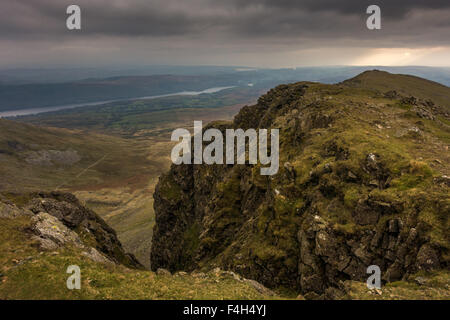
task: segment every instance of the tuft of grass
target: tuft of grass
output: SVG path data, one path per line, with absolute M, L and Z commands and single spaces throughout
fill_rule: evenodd
M 365 283 L 353 281 L 346 281 L 345 285 L 347 289 L 347 298 L 359 300 L 450 300 L 450 294 L 449 288 L 450 284 L 450 274 L 448 270 L 437 271 L 439 272 L 427 273 L 422 272 L 414 275 L 410 275 L 407 281 L 399 281 L 388 283 L 381 288 L 381 291 L 377 292 L 373 290 L 369 290 Z M 419 278 L 420 277 L 424 284 L 419 284 L 415 279 Z

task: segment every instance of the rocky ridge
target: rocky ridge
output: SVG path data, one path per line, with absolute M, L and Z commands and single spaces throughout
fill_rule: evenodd
M 449 118 L 446 109 L 429 101 L 394 92 L 384 92 L 342 84 L 330 85 L 304 82 L 279 86 L 260 98 L 256 105 L 244 107 L 231 123 L 220 122 L 209 125 L 223 131 L 227 128 L 280 128 L 280 171 L 273 177 L 259 176 L 259 165 L 173 165 L 170 171 L 161 177 L 154 193 L 156 218 L 151 255 L 152 269 L 165 268 L 171 271 L 209 270 L 218 267 L 258 281 L 271 288 L 286 287 L 311 297 L 336 298 L 346 291 L 344 283 L 350 280 L 365 281 L 367 266 L 374 265 L 381 267 L 383 283 L 408 279 L 416 273 L 448 269 L 449 256 L 448 221 L 450 203 L 448 186 L 445 182 L 450 170 L 448 151 Z

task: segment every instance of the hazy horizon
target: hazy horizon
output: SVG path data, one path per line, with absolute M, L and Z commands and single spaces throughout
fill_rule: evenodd
M 274 67 L 259 65 L 237 65 L 229 64 L 231 65 L 209 64 L 141 64 L 129 65 L 125 64 L 121 65 L 104 65 L 94 64 L 92 65 L 38 65 L 33 67 L 31 66 L 20 66 L 0 67 L 0 70 L 60 70 L 67 69 L 65 70 L 76 69 L 101 69 L 122 70 L 142 68 L 208 68 L 244 68 L 258 70 L 281 70 L 316 68 L 336 68 L 349 67 L 372 68 L 376 69 L 377 67 L 384 68 L 434 68 L 438 69 L 440 68 L 449 69 L 450 65 L 417 65 L 413 64 L 409 65 L 396 65 L 364 64 L 360 65 L 344 64 L 328 65 L 324 64 L 310 65 L 300 65 L 288 67 Z

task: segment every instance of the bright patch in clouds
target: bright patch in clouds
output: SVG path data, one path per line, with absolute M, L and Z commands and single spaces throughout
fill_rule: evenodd
M 450 52 L 450 48 L 446 47 L 436 47 L 432 48 L 420 48 L 416 49 L 406 48 L 381 48 L 369 50 L 368 53 L 355 60 L 354 65 L 362 66 L 367 65 L 379 65 L 392 66 L 396 65 L 400 66 L 405 65 L 434 65 L 439 66 L 448 65 L 448 62 L 446 58 Z

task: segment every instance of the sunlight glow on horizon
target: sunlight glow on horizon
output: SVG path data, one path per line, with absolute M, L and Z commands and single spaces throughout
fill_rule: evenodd
M 369 53 L 355 60 L 355 62 L 351 65 L 358 66 L 380 65 L 391 66 L 423 65 L 436 66 L 441 66 L 448 65 L 449 61 L 445 58 L 450 52 L 450 48 L 446 47 L 434 47 L 430 48 L 420 48 L 416 49 L 410 48 L 379 48 L 370 50 Z M 441 58 L 442 53 L 444 57 Z

